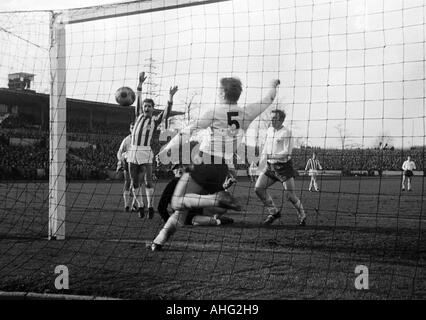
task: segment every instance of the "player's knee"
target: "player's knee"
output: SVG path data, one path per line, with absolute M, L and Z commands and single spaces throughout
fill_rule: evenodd
M 173 196 L 170 204 L 172 209 L 175 210 L 183 210 L 184 208 L 183 201 L 183 197 L 177 196 Z
M 184 223 L 186 218 L 186 214 L 188 214 L 184 211 L 175 211 L 169 218 L 167 221 L 166 226 L 167 224 L 169 228 L 175 228 L 184 226 Z
M 264 196 L 265 192 L 265 188 L 257 187 L 257 185 L 255 188 L 255 192 L 258 197 L 260 197 Z
M 146 180 L 145 182 L 146 188 L 153 188 L 153 184 L 151 180 Z

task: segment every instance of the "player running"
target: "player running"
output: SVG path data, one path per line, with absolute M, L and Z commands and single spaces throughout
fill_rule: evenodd
M 160 250 L 169 237 L 176 231 L 177 227 L 184 224 L 188 210 L 196 208 L 218 207 L 240 211 L 240 207 L 230 193 L 223 191 L 223 185 L 228 175 L 228 163 L 232 162 L 235 151 L 235 147 L 238 143 L 237 138 L 243 136 L 238 134 L 240 130 L 246 130 L 252 121 L 269 107 L 275 98 L 279 80 L 272 81 L 269 93 L 259 102 L 242 107 L 237 104 L 242 91 L 241 81 L 237 78 L 228 77 L 220 80 L 219 103 L 203 108 L 201 115 L 188 126 L 187 130 L 191 132 L 198 129 L 211 128 L 209 138 L 204 140 L 200 147 L 203 162 L 194 166 L 190 173 L 184 173 L 177 185 L 172 198 L 172 207 L 175 211 L 170 217 L 158 235 L 151 244 L 149 248 L 154 251 Z
M 322 167 L 318 159 L 316 159 L 316 154 L 315 151 L 312 155 L 312 158 L 308 159 L 305 169 L 308 173 L 311 178 L 308 190 L 311 192 L 312 191 L 312 187 L 314 187 L 315 191 L 319 193 L 319 189 L 317 184 L 317 180 L 318 170 L 322 170 Z
M 414 161 L 411 160 L 411 156 L 408 156 L 406 161 L 403 163 L 402 168 L 403 172 L 402 181 L 402 191 L 405 191 L 405 180 L 407 180 L 407 189 L 408 191 L 412 191 L 411 184 L 411 180 L 414 175 L 412 170 L 416 170 L 416 166 L 414 162 Z
M 272 127 L 268 128 L 265 144 L 262 153 L 261 162 L 267 161 L 266 167 L 257 180 L 255 187 L 255 192 L 267 208 L 268 216 L 264 223 L 267 225 L 271 224 L 282 215 L 275 205 L 272 197 L 268 194 L 267 189 L 277 181 L 283 184 L 286 191 L 287 200 L 289 200 L 297 210 L 299 225 L 304 226 L 306 223 L 306 215 L 302 205 L 295 193 L 294 177 L 298 175 L 297 171 L 293 169 L 293 165 L 291 157 L 293 146 L 293 139 L 290 130 L 286 128 L 283 124 L 286 116 L 284 112 L 280 110 L 273 110 Z
M 142 196 L 139 177 L 140 173 L 144 175 L 145 188 L 147 200 L 148 212 L 148 218 L 152 219 L 154 214 L 153 201 L 154 190 L 152 182 L 153 152 L 151 146 L 152 138 L 154 133 L 163 120 L 168 118 L 170 112 L 173 104 L 173 97 L 178 90 L 177 86 L 171 87 L 169 93 L 169 98 L 167 107 L 157 116 L 153 115 L 155 104 L 153 100 L 148 98 L 141 101 L 142 89 L 142 84 L 146 79 L 145 72 L 141 72 L 139 76 L 139 82 L 136 93 L 137 97 L 137 103 L 135 107 L 135 118 L 134 128 L 131 135 L 131 146 L 126 159 L 129 163 L 129 170 L 132 183 L 133 193 L 136 198 L 138 206 L 139 217 L 142 218 L 145 216 L 145 207 Z
M 132 122 L 130 125 L 130 133 L 127 137 L 123 139 L 120 145 L 119 149 L 117 153 L 117 158 L 118 160 L 116 173 L 117 172 L 122 170 L 124 174 L 124 178 L 123 195 L 125 211 L 128 212 L 130 211 L 130 206 L 131 180 L 129 170 L 129 166 L 127 160 L 127 153 L 130 149 L 131 145 L 131 135 L 134 125 Z M 134 196 L 132 196 L 133 200 L 132 205 L 132 211 L 135 200 Z

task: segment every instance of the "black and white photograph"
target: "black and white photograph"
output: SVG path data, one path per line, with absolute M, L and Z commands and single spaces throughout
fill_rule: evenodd
M 426 0 L 84 0 L 64 1 L 42 0 L 2 0 L 0 4 L 0 300 L 116 300 L 163 301 L 156 314 L 174 319 L 229 316 L 250 319 L 265 313 L 262 301 L 315 300 L 426 300 L 426 287 Z

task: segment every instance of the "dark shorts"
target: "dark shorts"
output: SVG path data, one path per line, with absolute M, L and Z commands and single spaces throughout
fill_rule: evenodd
M 229 170 L 226 164 L 203 164 L 194 165 L 190 173 L 191 178 L 198 184 L 206 191 L 211 194 L 224 190 L 223 185 L 226 179 Z
M 128 166 L 127 166 L 131 176 L 136 177 L 142 172 L 143 168 L 151 164 L 143 164 L 129 163 Z
M 409 170 L 405 170 L 404 173 L 405 176 L 408 177 L 413 177 L 414 176 L 413 171 Z
M 269 163 L 268 161 L 266 169 L 264 170 L 264 174 L 269 178 L 276 181 L 284 182 L 291 178 L 295 178 L 299 175 L 297 171 L 293 168 L 293 164 L 291 158 L 290 160 L 284 163 Z

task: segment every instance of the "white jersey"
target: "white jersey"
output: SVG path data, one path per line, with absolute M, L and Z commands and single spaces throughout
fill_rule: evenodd
M 243 136 L 243 132 L 248 128 L 250 124 L 265 108 L 265 102 L 249 105 L 244 108 L 236 104 L 218 104 L 206 107 L 202 115 L 195 122 L 194 127 L 203 128 L 210 127 L 210 134 L 208 138 L 203 140 L 199 150 L 205 153 L 228 160 L 232 159 L 237 147 L 241 142 Z M 274 101 L 270 96 L 268 106 Z
M 127 160 L 127 152 L 130 150 L 131 146 L 131 141 L 132 137 L 133 136 L 129 135 L 127 137 L 122 140 L 120 147 L 117 153 L 117 159 L 121 161 L 123 160 Z
M 218 157 L 226 159 L 232 159 L 238 143 L 241 142 L 242 135 L 238 133 L 247 127 L 244 120 L 246 116 L 244 109 L 237 105 L 221 104 L 223 105 L 216 105 L 206 109 L 202 116 L 201 121 L 205 120 L 209 121 L 209 135 L 204 139 L 200 146 L 200 151 Z
M 189 135 L 196 130 L 205 129 L 209 128 L 209 134 L 207 134 L 200 145 L 200 151 L 207 154 L 225 159 L 228 164 L 231 161 L 238 145 L 242 140 L 244 131 L 248 128 L 251 122 L 271 105 L 276 95 L 276 89 L 274 86 L 265 97 L 261 101 L 243 106 L 236 104 L 232 104 L 220 103 L 212 105 L 208 105 L 201 108 L 202 112 L 196 119 L 192 119 L 188 126 L 181 132 Z M 180 143 L 180 138 L 175 136 L 161 152 L 162 153 L 173 148 Z
M 283 126 L 277 130 L 270 126 L 267 131 L 266 139 L 262 154 L 262 155 L 266 156 L 268 163 L 287 162 L 291 158 L 291 154 L 293 149 L 293 139 L 291 136 L 291 131 Z
M 414 161 L 410 161 L 406 160 L 403 164 L 402 166 L 402 170 L 407 171 L 405 170 L 409 170 L 412 171 L 416 169 L 416 165 L 415 165 Z

